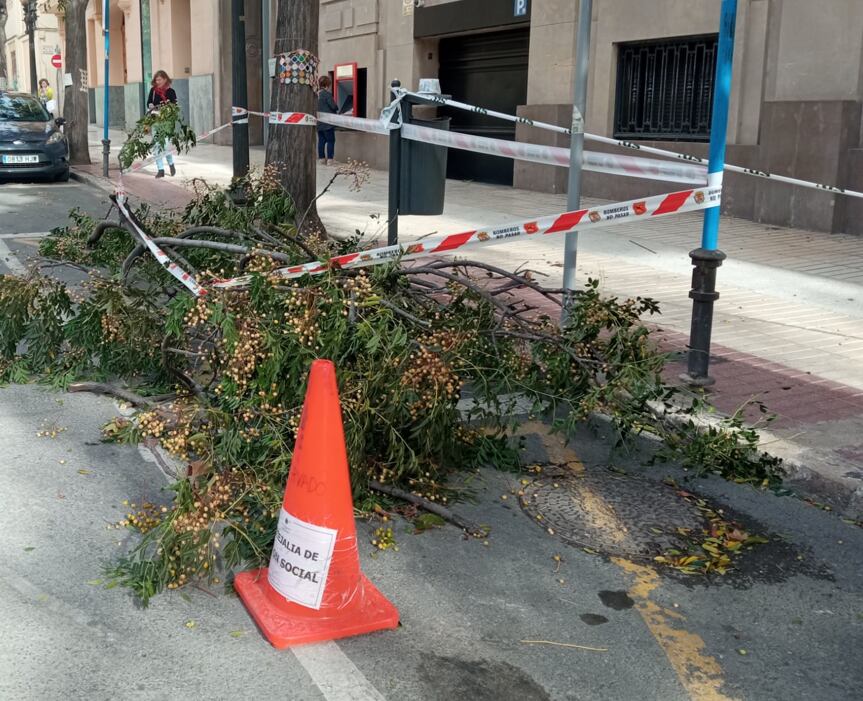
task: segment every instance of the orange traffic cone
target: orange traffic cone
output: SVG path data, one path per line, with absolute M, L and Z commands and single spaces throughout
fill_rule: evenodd
M 267 639 L 277 648 L 328 640 L 397 627 L 399 612 L 371 583 L 360 570 L 352 496 L 334 364 L 326 360 L 317 360 L 312 365 L 303 411 L 269 567 L 238 574 L 233 582 L 236 591 Z

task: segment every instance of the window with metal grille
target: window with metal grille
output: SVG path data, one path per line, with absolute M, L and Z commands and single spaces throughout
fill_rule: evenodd
M 615 116 L 615 137 L 623 139 L 693 141 L 709 141 L 718 35 L 709 35 L 657 41 L 619 44 Z

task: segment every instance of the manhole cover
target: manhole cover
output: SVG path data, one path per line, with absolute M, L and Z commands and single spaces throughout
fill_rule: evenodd
M 674 489 L 655 481 L 604 470 L 593 472 L 545 474 L 523 487 L 520 501 L 523 509 L 536 523 L 572 545 L 591 548 L 606 554 L 631 558 L 653 557 L 670 549 L 686 550 L 687 544 L 685 536 L 690 531 L 699 531 L 707 527 L 707 521 L 696 505 L 679 496 Z

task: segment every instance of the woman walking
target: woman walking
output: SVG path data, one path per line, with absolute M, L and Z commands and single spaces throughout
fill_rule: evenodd
M 159 70 L 154 75 L 147 101 L 149 113 L 158 112 L 161 106 L 169 103 L 177 104 L 177 94 L 171 86 L 171 79 L 164 70 Z M 153 144 L 153 152 L 156 157 L 157 173 L 156 178 L 165 178 L 164 160 L 167 160 L 171 177 L 177 174 L 172 153 L 166 153 L 166 142 L 162 140 Z
M 318 156 L 322 165 L 327 165 L 334 160 L 335 135 L 335 129 L 332 125 L 319 121 L 317 126 L 318 132 Z M 338 108 L 331 91 L 331 79 L 325 75 L 319 78 L 318 113 L 338 114 Z
M 52 119 L 56 110 L 55 94 L 48 80 L 43 78 L 39 82 L 38 98 L 48 112 Z

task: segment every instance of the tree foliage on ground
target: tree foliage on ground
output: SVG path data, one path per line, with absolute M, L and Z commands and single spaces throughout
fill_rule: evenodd
M 237 208 L 226 192 L 203 185 L 185 210 L 175 215 L 139 207 L 135 217 L 160 246 L 211 290 L 200 299 L 190 295 L 123 230 L 76 211 L 70 224 L 42 242 L 40 266 L 27 275 L 0 279 L 0 380 L 20 382 L 37 379 L 65 389 L 82 380 L 120 385 L 140 408 L 132 419 L 118 418 L 105 426 L 105 439 L 123 441 L 156 440 L 187 467 L 174 484 L 171 503 L 136 505 L 117 526 L 134 528 L 144 535 L 135 549 L 110 567 L 111 578 L 133 589 L 145 602 L 160 590 L 180 587 L 202 577 L 218 584 L 227 572 L 267 561 L 302 408 L 307 373 L 313 360 L 326 357 L 336 363 L 356 507 L 368 512 L 381 500 L 370 491 L 378 484 L 441 506 L 465 494 L 460 474 L 487 465 L 517 470 L 521 451 L 511 436 L 524 415 L 547 417 L 552 428 L 568 433 L 595 411 L 610 416 L 623 435 L 648 429 L 664 435 L 684 429 L 686 436 L 666 443 L 691 456 L 699 433 L 659 420 L 650 402 L 667 402 L 674 391 L 662 381 L 663 357 L 640 316 L 659 312 L 653 300 L 604 298 L 593 280 L 578 292 L 568 326 L 559 326 L 560 291 L 543 288 L 529 271 L 509 272 L 478 261 L 427 259 L 285 279 L 276 266 L 324 259 L 354 246 L 298 236 L 294 204 L 272 171 L 244 182 L 253 206 Z M 737 434 L 709 434 L 710 451 L 697 453 L 710 469 L 748 480 L 759 479 L 741 469 L 753 446 L 727 450 L 741 441 Z M 77 284 L 63 284 L 49 273 L 57 265 L 80 267 L 88 276 Z M 219 290 L 207 283 L 241 273 L 251 276 L 244 288 Z

